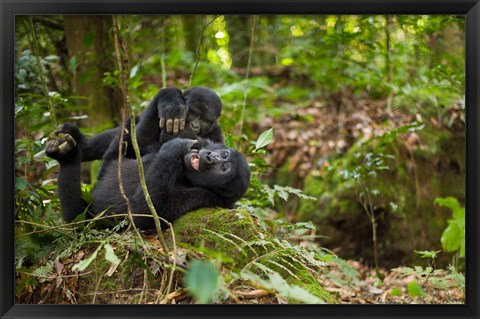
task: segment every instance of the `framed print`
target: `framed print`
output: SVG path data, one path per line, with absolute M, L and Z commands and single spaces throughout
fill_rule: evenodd
M 477 0 L 368 1 L 264 1 L 236 3 L 217 1 L 120 1 L 1 1 L 1 179 L 2 187 L 1 318 L 181 317 L 478 318 L 479 197 L 479 94 L 480 8 Z

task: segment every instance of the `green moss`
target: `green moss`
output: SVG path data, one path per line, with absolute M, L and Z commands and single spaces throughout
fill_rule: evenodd
M 284 245 L 270 234 L 259 228 L 256 221 L 245 209 L 220 209 L 204 208 L 184 215 L 174 223 L 174 232 L 177 243 L 187 244 L 191 247 L 204 247 L 211 251 L 218 252 L 226 256 L 232 257 L 233 262 L 227 266 L 238 271 L 247 270 L 262 273 L 255 265 L 259 263 L 277 272 L 291 284 L 301 287 L 328 303 L 335 303 L 334 298 L 321 285 L 306 265 L 300 252 L 291 247 Z

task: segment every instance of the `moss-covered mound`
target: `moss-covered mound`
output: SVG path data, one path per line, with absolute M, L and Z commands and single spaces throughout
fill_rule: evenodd
M 285 242 L 281 242 L 270 234 L 259 228 L 255 219 L 246 210 L 238 209 L 217 209 L 205 208 L 187 214 L 176 221 L 174 225 L 175 236 L 177 242 L 196 247 L 204 247 L 209 250 L 231 258 L 232 262 L 227 266 L 240 272 L 247 270 L 260 274 L 267 268 L 281 275 L 288 284 L 302 288 L 326 303 L 335 303 L 334 298 L 319 283 L 313 270 L 321 270 L 324 265 L 320 256 L 304 251 Z

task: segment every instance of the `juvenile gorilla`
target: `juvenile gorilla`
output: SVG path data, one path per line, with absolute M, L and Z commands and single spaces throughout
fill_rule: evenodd
M 183 94 L 180 90 L 173 88 L 162 89 L 143 112 L 138 119 L 137 130 L 137 139 L 139 146 L 141 155 L 156 151 L 166 142 L 176 137 L 193 139 L 200 138 L 205 138 L 217 143 L 223 143 L 223 135 L 220 127 L 217 121 L 221 113 L 222 106 L 221 101 L 217 94 L 209 88 L 205 87 L 193 87 Z M 131 137 L 129 133 L 124 139 L 127 143 L 126 158 L 135 158 L 134 150 L 131 141 Z M 128 121 L 126 128 L 131 127 Z M 113 151 L 111 154 L 116 155 Z
M 136 119 L 137 140 L 139 144 L 141 155 L 157 151 L 163 143 L 175 137 L 179 137 L 195 139 L 199 137 L 207 138 L 216 143 L 223 143 L 223 135 L 217 120 L 221 113 L 222 106 L 220 98 L 214 91 L 206 87 L 192 87 L 183 94 L 180 90 L 173 88 L 161 89 L 148 106 Z M 89 138 L 79 132 L 74 139 L 82 151 L 81 162 L 101 159 L 109 148 L 113 140 L 119 136 L 121 127 L 116 127 Z M 125 157 L 135 159 L 135 155 L 130 134 L 126 134 L 125 139 L 126 144 Z M 67 123 L 60 126 L 54 133 L 56 135 L 70 131 L 74 125 Z M 128 119 L 125 126 L 129 131 L 130 127 L 130 119 Z
M 201 207 L 218 207 L 231 208 L 237 200 L 241 198 L 248 188 L 250 177 L 250 171 L 245 157 L 239 152 L 223 145 L 204 140 L 198 141 L 176 138 L 165 143 L 158 152 L 146 154 L 142 158 L 147 186 L 155 208 L 158 214 L 170 222 L 188 212 Z M 82 157 L 82 152 L 75 140 L 75 136 L 81 134 L 75 126 L 66 133 L 59 134 L 56 139 L 48 140 L 46 147 L 47 155 L 58 160 L 60 164 L 60 172 L 58 178 L 58 190 L 64 218 L 68 223 L 87 208 L 87 203 L 81 198 L 80 179 L 80 164 Z M 88 211 L 93 215 L 106 211 L 107 215 L 127 212 L 127 206 L 119 190 L 118 173 L 118 163 L 115 159 L 103 162 L 103 171 L 93 191 L 93 201 Z M 122 161 L 123 186 L 126 194 L 130 201 L 133 214 L 150 214 L 140 183 L 136 159 L 124 159 Z M 143 229 L 154 229 L 153 219 L 149 217 L 133 216 L 136 226 Z

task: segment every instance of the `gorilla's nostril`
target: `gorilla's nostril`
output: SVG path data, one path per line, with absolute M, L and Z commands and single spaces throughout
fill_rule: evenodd
M 210 152 L 208 152 L 205 157 L 207 163 L 211 163 L 212 161 L 211 157 L 210 156 Z

